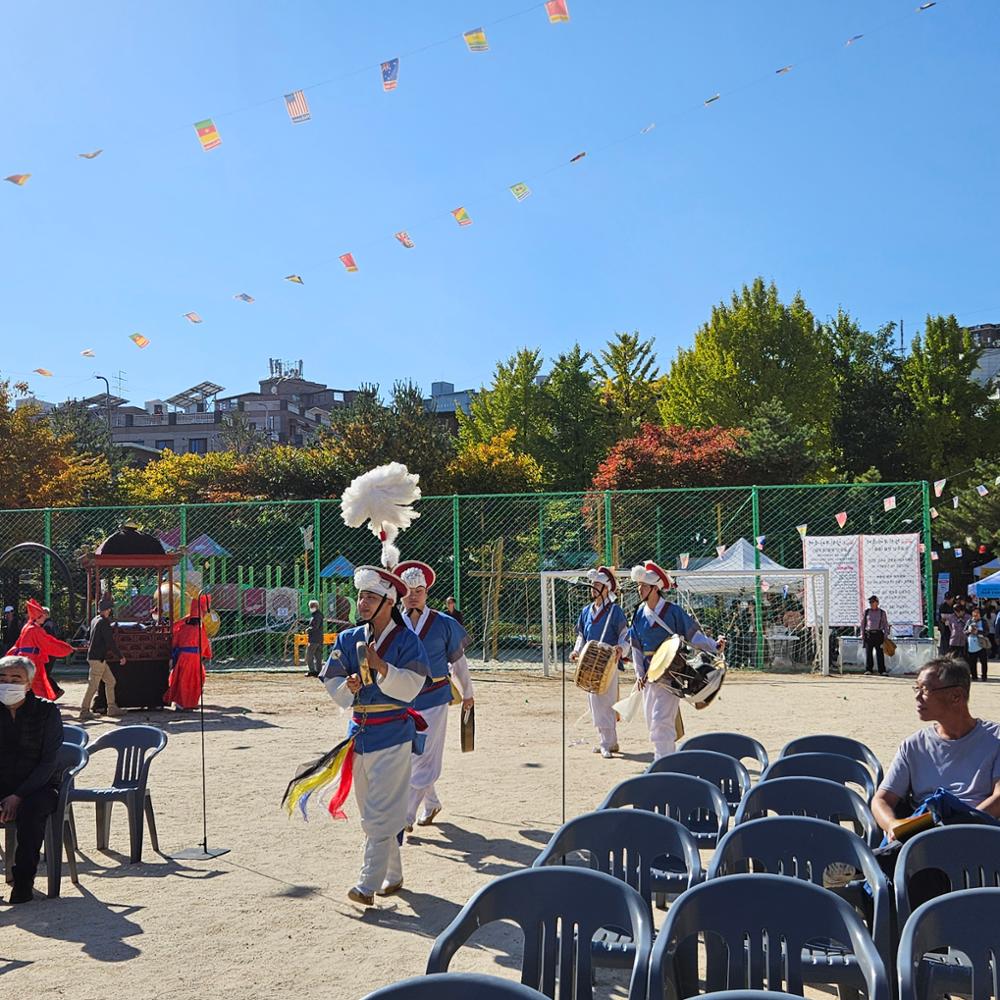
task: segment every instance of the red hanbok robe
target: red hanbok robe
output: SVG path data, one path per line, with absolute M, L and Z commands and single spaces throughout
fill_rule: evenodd
M 16 644 L 7 651 L 8 656 L 14 655 L 23 656 L 35 663 L 36 670 L 31 689 L 36 696 L 55 701 L 56 693 L 48 678 L 46 666 L 50 659 L 64 657 L 75 651 L 70 644 L 56 638 L 35 622 L 30 620 L 22 629 Z
M 164 700 L 166 704 L 173 703 L 182 709 L 197 708 L 206 676 L 204 662 L 212 658 L 212 649 L 208 636 L 201 627 L 200 618 L 185 618 L 175 623 L 172 630 L 172 668 Z M 199 665 L 199 643 L 202 663 Z

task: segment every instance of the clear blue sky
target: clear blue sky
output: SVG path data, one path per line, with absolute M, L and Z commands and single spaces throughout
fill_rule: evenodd
M 3 242 L 1 375 L 18 377 L 44 366 L 57 377 L 28 379 L 42 399 L 96 392 L 92 373 L 127 372 L 126 395 L 136 401 L 171 394 L 205 378 L 244 392 L 265 376 L 268 356 L 305 360 L 305 375 L 343 388 L 404 378 L 479 386 L 499 359 L 523 345 L 538 346 L 550 358 L 576 341 L 596 350 L 614 330 L 636 329 L 654 338 L 664 364 L 732 290 L 759 273 L 775 280 L 786 299 L 799 289 L 820 319 L 844 305 L 869 326 L 903 317 L 909 337 L 927 312 L 955 312 L 964 324 L 1000 320 L 997 89 L 1000 5 L 993 0 L 945 0 L 917 15 L 917 0 L 628 0 L 570 0 L 571 23 L 551 26 L 541 8 L 492 24 L 531 5 L 530 0 L 243 3 L 230 0 L 10 4 L 5 12 L 1 174 L 32 173 L 26 187 L 0 183 Z M 337 82 L 306 90 L 314 120 L 291 126 L 280 95 L 331 78 Z M 200 149 L 191 123 L 214 116 L 224 144 L 208 154 Z M 460 38 L 413 50 L 485 24 L 491 51 L 469 54 Z M 377 63 L 402 54 L 398 90 L 383 94 Z M 506 186 L 526 180 L 534 194 L 518 205 Z M 460 230 L 448 212 L 466 206 L 474 225 Z M 347 275 L 336 258 L 353 251 L 361 270 Z M 407 251 L 392 238 L 406 228 L 417 246 Z M 152 340 L 142 352 L 127 339 L 135 331 Z M 92 162 L 75 155 L 99 147 L 106 151 Z M 205 320 L 195 327 L 181 317 L 191 309 Z M 232 300 L 244 290 L 257 298 L 251 306 Z M 282 280 L 295 271 L 303 287 Z

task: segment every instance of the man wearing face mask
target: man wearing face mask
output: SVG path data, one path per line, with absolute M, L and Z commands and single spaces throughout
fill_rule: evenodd
M 16 825 L 17 845 L 13 861 L 13 886 L 9 902 L 16 905 L 33 899 L 33 886 L 48 815 L 55 809 L 58 795 L 57 755 L 63 739 L 63 727 L 59 711 L 55 704 L 37 697 L 31 690 L 36 670 L 34 663 L 24 656 L 7 656 L 0 659 L 0 821 Z

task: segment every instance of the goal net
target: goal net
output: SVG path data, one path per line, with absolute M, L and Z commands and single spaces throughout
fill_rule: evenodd
M 703 632 L 711 637 L 726 636 L 725 657 L 729 668 L 752 668 L 784 672 L 820 672 L 828 675 L 831 655 L 829 620 L 829 569 L 761 569 L 705 570 L 671 571 L 677 587 L 670 592 L 670 599 L 698 621 Z M 540 579 L 542 657 L 545 676 L 559 670 L 574 646 L 577 617 L 590 598 L 587 570 L 541 572 Z M 618 601 L 629 620 L 639 601 L 638 590 L 625 569 L 617 572 Z

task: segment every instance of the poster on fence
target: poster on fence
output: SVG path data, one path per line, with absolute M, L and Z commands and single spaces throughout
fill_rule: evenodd
M 830 591 L 830 619 L 828 624 L 832 626 L 858 626 L 861 614 L 861 597 L 860 536 L 821 536 L 807 535 L 803 541 L 803 564 L 806 569 L 829 569 Z M 820 587 L 815 584 L 813 577 L 807 577 L 805 619 L 807 625 L 822 624 L 823 610 L 823 596 Z
M 862 599 L 866 608 L 868 596 L 876 595 L 891 625 L 920 624 L 923 620 L 919 550 L 919 534 L 862 535 Z

